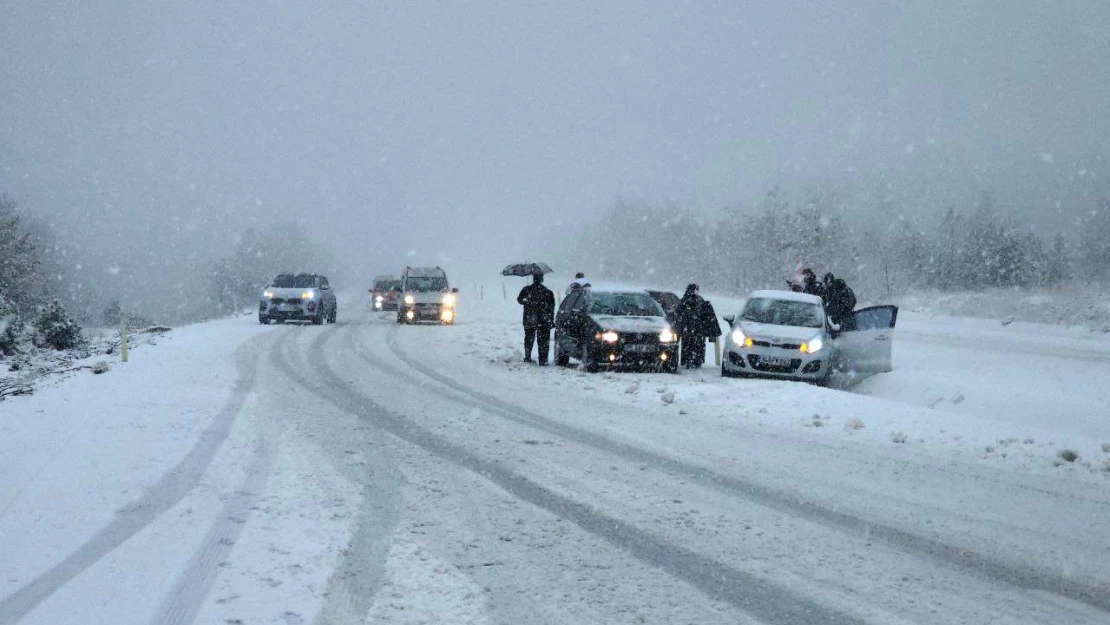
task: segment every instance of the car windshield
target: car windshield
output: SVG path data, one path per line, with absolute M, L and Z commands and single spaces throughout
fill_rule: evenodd
M 775 325 L 818 328 L 823 326 L 823 316 L 820 305 L 813 303 L 800 301 L 765 298 L 754 298 L 747 301 L 741 316 L 742 320 Z
M 310 288 L 315 286 L 315 276 L 308 274 L 299 274 L 295 275 L 289 274 L 283 274 L 276 277 L 272 285 L 277 288 Z
M 445 277 L 409 277 L 407 280 L 407 290 L 424 292 L 433 291 L 445 291 L 448 287 L 448 283 Z
M 401 284 L 400 280 L 395 280 L 391 279 L 389 280 L 380 280 L 374 283 L 374 290 L 379 291 L 388 291 L 398 289 L 400 288 Z
M 657 302 L 646 293 L 636 293 L 592 293 L 588 308 L 589 314 L 619 316 L 664 316 L 664 312 Z

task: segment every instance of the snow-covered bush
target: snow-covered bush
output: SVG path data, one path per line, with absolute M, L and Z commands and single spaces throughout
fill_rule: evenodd
M 34 339 L 36 346 L 58 350 L 68 350 L 80 348 L 84 343 L 80 325 L 68 314 L 60 302 L 54 301 L 45 308 L 34 323 L 35 333 Z
M 1079 457 L 1078 453 L 1073 450 L 1069 449 L 1063 449 L 1057 453 L 1059 458 L 1067 462 L 1071 463 L 1076 461 Z

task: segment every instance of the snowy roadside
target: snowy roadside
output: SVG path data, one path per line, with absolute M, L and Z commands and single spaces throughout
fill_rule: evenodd
M 625 372 L 587 374 L 576 369 L 539 368 L 521 362 L 519 309 L 512 300 L 495 297 L 461 307 L 458 330 L 441 332 L 436 350 L 446 370 L 467 371 L 520 393 L 558 393 L 569 403 L 602 401 L 699 423 L 708 422 L 733 430 L 786 431 L 820 441 L 829 439 L 892 449 L 907 448 L 934 456 L 969 459 L 1017 471 L 1104 482 L 1110 475 L 1110 425 L 1102 417 L 1110 407 L 1110 401 L 1100 389 L 1083 384 L 1093 366 L 1110 370 L 1110 352 L 1086 330 L 1020 322 L 1002 326 L 995 321 L 906 313 L 901 316 L 895 344 L 895 371 L 838 389 L 821 389 L 805 384 L 768 380 L 723 380 L 713 362 L 712 344 L 705 368 L 677 375 Z M 742 300 L 713 297 L 719 317 L 737 311 Z M 1045 351 L 1054 358 L 1051 373 L 1026 365 Z M 1068 353 L 1083 352 L 1091 361 L 1069 362 Z M 1018 350 L 1022 357 L 1016 361 L 1008 350 Z M 991 368 L 1004 367 L 996 376 Z

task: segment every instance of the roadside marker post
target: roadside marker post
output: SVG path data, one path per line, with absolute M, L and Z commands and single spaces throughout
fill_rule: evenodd
M 129 344 L 128 327 L 126 315 L 121 313 L 119 335 L 120 333 L 120 352 L 121 362 L 128 363 L 129 355 Z

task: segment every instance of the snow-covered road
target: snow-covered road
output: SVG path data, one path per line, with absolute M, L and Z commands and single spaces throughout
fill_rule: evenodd
M 107 376 L 76 378 L 0 407 L 0 475 L 0 623 L 1044 623 L 1105 623 L 1110 617 L 1110 488 L 1107 415 L 1110 347 L 1070 330 L 907 315 L 900 321 L 894 372 L 837 390 L 773 381 L 721 379 L 713 367 L 679 376 L 544 369 L 519 363 L 518 309 L 502 299 L 466 304 L 455 327 L 397 326 L 353 300 L 342 302 L 339 325 L 261 327 L 247 317 L 185 328 Z M 1057 459 L 1064 447 L 1080 454 L 1074 464 Z

